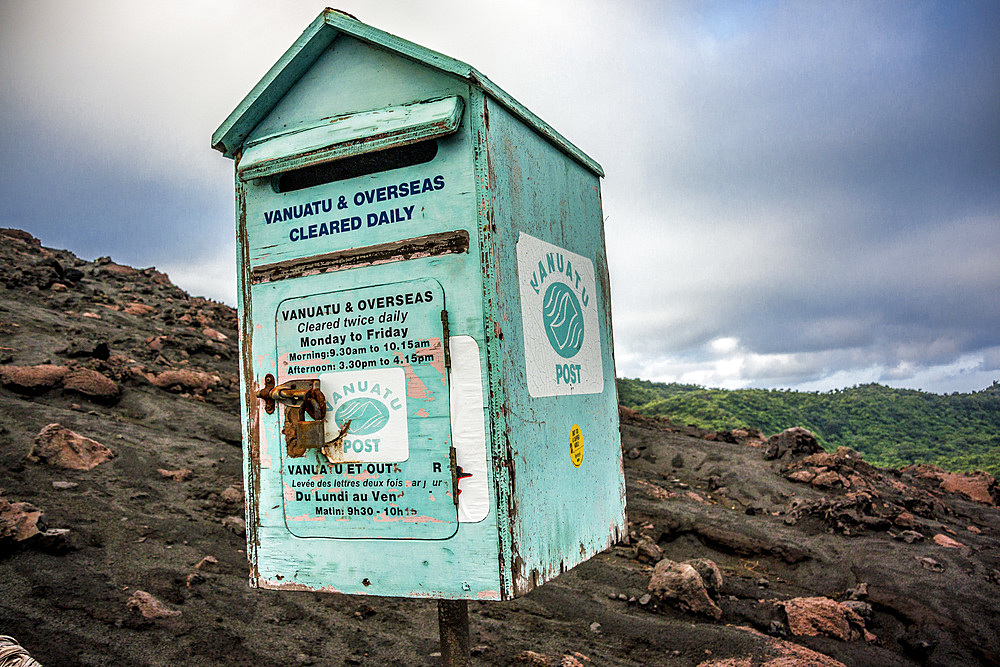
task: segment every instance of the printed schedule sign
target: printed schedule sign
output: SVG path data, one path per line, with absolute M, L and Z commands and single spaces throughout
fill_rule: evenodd
M 291 458 L 282 450 L 282 479 L 285 522 L 291 532 L 300 537 L 414 538 L 441 539 L 452 536 L 457 528 L 457 510 L 453 490 L 448 372 L 444 360 L 442 312 L 445 308 L 443 288 L 436 280 L 424 279 L 300 297 L 282 301 L 276 315 L 278 382 L 300 378 L 318 378 L 327 401 L 326 432 L 328 442 L 347 429 L 339 444 L 325 451 L 307 450 L 304 457 Z

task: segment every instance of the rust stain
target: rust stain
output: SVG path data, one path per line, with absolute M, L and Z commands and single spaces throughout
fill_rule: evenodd
M 259 587 L 264 589 L 289 591 L 316 592 L 341 593 L 341 591 L 332 586 L 327 586 L 319 588 L 312 587 L 296 582 L 286 582 L 280 581 L 281 577 L 276 575 L 277 580 L 261 579 L 258 580 Z
M 331 252 L 304 258 L 282 261 L 253 268 L 250 278 L 253 285 L 364 266 L 370 266 L 405 260 L 449 254 L 467 253 L 469 249 L 469 233 L 465 230 L 454 230 L 397 241 Z
M 248 406 L 250 414 L 243 417 L 248 420 L 248 430 L 249 441 L 246 445 L 248 451 L 246 512 L 247 556 L 251 571 L 251 582 L 259 582 L 260 577 L 257 565 L 259 544 L 261 469 L 260 435 L 261 429 L 257 397 L 258 388 L 252 360 L 253 326 L 250 273 L 249 243 L 247 231 L 245 188 L 239 183 L 236 189 L 237 228 L 237 244 L 240 254 L 241 277 L 239 282 L 241 287 L 240 300 L 241 319 L 239 327 L 240 358 L 244 389 L 244 404 Z

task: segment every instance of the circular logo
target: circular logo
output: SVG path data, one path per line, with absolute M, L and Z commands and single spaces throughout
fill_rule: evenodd
M 346 401 L 337 408 L 333 419 L 341 429 L 347 421 L 351 421 L 350 431 L 351 435 L 366 435 L 374 433 L 381 429 L 388 423 L 390 416 L 387 406 L 379 400 L 368 397 L 360 397 Z
M 569 448 L 570 458 L 573 465 L 578 468 L 581 466 L 584 455 L 584 442 L 581 429 L 578 425 L 574 424 L 571 429 L 569 439 Z
M 546 289 L 542 306 L 542 316 L 546 334 L 550 344 L 557 354 L 567 359 L 576 355 L 581 349 L 584 337 L 583 313 L 579 300 L 568 285 L 560 282 L 554 282 Z

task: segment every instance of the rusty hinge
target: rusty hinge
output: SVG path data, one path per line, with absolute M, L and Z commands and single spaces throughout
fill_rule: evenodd
M 443 355 L 445 368 L 451 370 L 451 360 L 449 340 L 450 336 L 448 315 L 447 310 L 442 309 L 441 313 L 442 331 L 442 341 Z
M 459 504 L 459 497 L 461 493 L 460 483 L 462 479 L 473 476 L 471 473 L 464 472 L 463 468 L 457 464 L 457 452 L 454 446 L 449 446 L 449 455 L 452 478 L 452 484 L 453 498 L 456 508 Z
M 450 466 L 452 478 L 452 494 L 454 503 L 457 507 L 459 503 L 459 469 L 457 465 L 457 454 L 454 446 L 449 446 L 449 452 Z

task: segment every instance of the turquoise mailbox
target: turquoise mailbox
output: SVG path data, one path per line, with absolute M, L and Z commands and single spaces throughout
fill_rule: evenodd
M 601 211 L 600 166 L 473 68 L 325 9 L 215 132 L 213 146 L 235 161 L 247 535 L 252 587 L 446 599 L 509 599 L 523 594 L 613 544 L 625 530 L 624 489 L 612 347 L 609 285 Z

